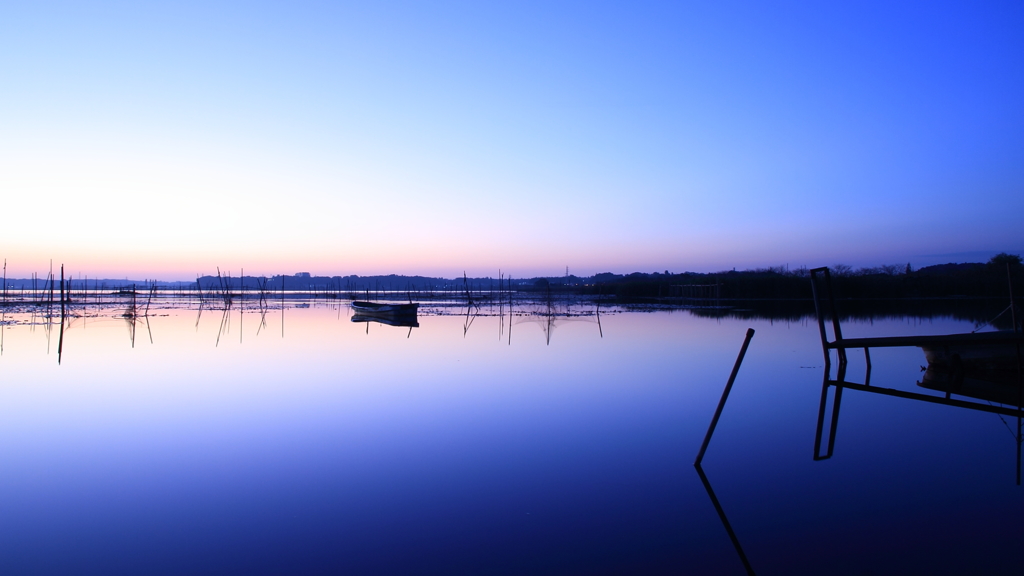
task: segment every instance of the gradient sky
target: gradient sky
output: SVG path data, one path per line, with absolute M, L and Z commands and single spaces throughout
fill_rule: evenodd
M 876 264 L 976 260 L 1024 246 L 1024 5 L 1018 2 L 705 2 L 321 2 L 9 3 L 0 11 L 0 251 L 14 276 L 45 270 L 50 258 L 77 274 L 185 279 L 220 269 L 253 273 L 377 274 L 496 275 L 499 268 L 518 276 L 644 271 L 705 271 L 775 265 Z

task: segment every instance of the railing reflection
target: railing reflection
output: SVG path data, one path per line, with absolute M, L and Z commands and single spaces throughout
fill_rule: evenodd
M 1020 387 L 1017 375 L 1000 372 L 968 371 L 956 367 L 946 370 L 929 364 L 921 381 L 915 382 L 918 387 L 945 393 L 940 396 L 900 389 L 879 387 L 870 385 L 870 361 L 863 384 L 847 380 L 847 363 L 839 362 L 835 379 L 831 379 L 831 368 L 829 364 L 825 365 L 814 444 L 814 460 L 824 460 L 833 457 L 837 434 L 842 393 L 846 389 L 936 404 L 1017 418 L 1017 429 L 1014 435 L 1016 444 L 1016 484 L 1021 485 L 1021 463 L 1022 427 L 1024 412 L 1016 402 Z M 831 412 L 828 427 L 825 426 L 827 412 Z M 831 410 L 827 401 L 831 391 L 832 395 Z M 826 444 L 825 453 L 821 450 L 823 439 Z

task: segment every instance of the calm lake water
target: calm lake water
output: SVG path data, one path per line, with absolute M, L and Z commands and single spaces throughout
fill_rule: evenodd
M 72 320 L 59 344 L 59 327 L 27 314 L 6 315 L 0 372 L 0 574 L 745 574 L 745 568 L 692 464 L 748 327 L 757 330 L 702 466 L 752 567 L 759 574 L 1020 574 L 1024 569 L 1018 550 L 1024 489 L 1016 484 L 1016 421 L 999 415 L 846 390 L 832 459 L 813 461 L 814 439 L 822 387 L 823 361 L 816 324 L 698 317 L 684 311 L 625 311 L 557 320 L 521 315 L 509 329 L 507 316 L 420 315 L 417 329 L 353 322 L 347 305 L 287 309 L 261 314 L 180 309 L 155 309 L 133 334 L 118 309 Z M 923 354 L 914 348 L 873 350 L 871 385 L 919 391 Z M 973 324 L 955 320 L 903 318 L 845 323 L 846 337 L 971 331 Z M 848 379 L 863 383 L 864 363 L 860 353 L 852 353 Z

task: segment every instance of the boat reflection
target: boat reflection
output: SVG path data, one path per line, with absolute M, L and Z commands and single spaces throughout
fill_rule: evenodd
M 378 314 L 370 315 L 357 313 L 351 316 L 350 320 L 357 323 L 361 322 L 366 324 L 366 332 L 368 335 L 370 323 L 377 323 L 397 327 L 407 327 L 409 330 L 407 334 L 407 338 L 411 337 L 412 328 L 419 328 L 417 316 L 415 312 L 410 314 L 388 315 L 384 314 L 376 315 Z
M 419 327 L 418 319 L 415 315 L 411 316 L 397 316 L 393 317 L 379 316 L 375 316 L 360 314 L 354 314 L 351 318 L 351 322 L 374 322 L 390 326 L 417 328 Z
M 947 397 L 957 395 L 1015 407 L 1021 404 L 1021 389 L 1016 371 L 1002 370 L 972 370 L 955 367 L 945 368 L 929 363 L 917 385 L 923 388 L 945 393 Z

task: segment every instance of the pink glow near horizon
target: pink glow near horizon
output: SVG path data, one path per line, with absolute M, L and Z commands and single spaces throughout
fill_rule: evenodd
M 474 10 L 405 5 L 398 22 L 393 8 L 329 3 L 300 7 L 253 4 L 238 21 L 236 11 L 186 3 L 172 9 L 154 4 L 134 10 L 50 10 L 19 2 L 4 13 L 0 50 L 5 90 L 0 91 L 0 188 L 3 198 L 0 250 L 12 276 L 24 277 L 63 262 L 74 275 L 188 280 L 221 269 L 249 273 L 497 275 L 499 269 L 518 277 L 645 271 L 710 271 L 775 266 L 927 264 L 987 259 L 994 252 L 1023 250 L 1017 220 L 1024 207 L 1024 139 L 1023 8 L 1015 3 L 901 6 L 878 2 L 846 6 L 750 6 L 740 14 L 726 5 L 697 8 L 678 3 L 574 7 L 480 5 Z

